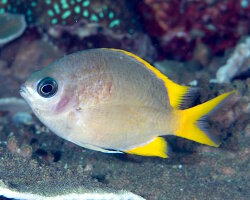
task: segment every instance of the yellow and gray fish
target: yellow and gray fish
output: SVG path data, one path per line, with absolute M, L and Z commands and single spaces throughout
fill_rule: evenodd
M 158 70 L 139 57 L 129 52 L 115 49 L 94 49 L 79 52 L 66 56 L 41 70 L 32 74 L 25 83 L 21 86 L 20 93 L 30 106 L 37 117 L 51 130 L 59 136 L 78 145 L 90 149 L 110 153 L 119 153 L 123 152 L 145 156 L 157 156 L 167 158 L 167 141 L 161 136 L 168 135 L 174 135 L 208 145 L 217 147 L 219 143 L 204 127 L 205 116 L 210 112 L 233 92 L 228 92 L 204 103 L 188 109 L 180 110 L 180 106 L 190 99 L 192 95 L 193 89 L 189 87 L 178 85 L 169 79 Z

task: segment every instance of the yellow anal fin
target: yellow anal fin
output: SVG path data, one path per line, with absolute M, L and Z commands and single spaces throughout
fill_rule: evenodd
M 156 156 L 164 158 L 165 158 L 169 157 L 167 155 L 168 151 L 167 153 L 168 146 L 167 148 L 167 143 L 164 138 L 160 137 L 156 137 L 154 140 L 149 143 L 145 144 L 147 145 L 137 147 L 129 150 L 124 151 L 126 152 L 126 153 L 139 155 L 144 156 Z
M 121 52 L 125 54 L 134 58 L 141 63 L 149 70 L 154 73 L 157 78 L 161 79 L 164 83 L 168 93 L 170 104 L 171 105 L 173 109 L 179 109 L 181 105 L 181 104 L 185 104 L 185 101 L 189 101 L 195 94 L 194 95 L 195 90 L 192 90 L 192 88 L 187 86 L 183 86 L 176 83 L 170 80 L 167 76 L 162 73 L 157 69 L 144 60 L 138 56 L 134 54 L 123 50 L 117 49 L 108 49 L 111 50 Z
M 178 136 L 191 140 L 204 144 L 211 146 L 218 147 L 219 143 L 218 139 L 211 134 L 210 135 L 209 131 L 206 126 L 206 115 L 208 114 L 216 108 L 221 102 L 229 97 L 233 92 L 229 92 L 221 95 L 215 98 L 204 103 L 188 109 L 181 111 L 175 111 L 179 119 L 179 122 L 175 132 L 177 136 Z

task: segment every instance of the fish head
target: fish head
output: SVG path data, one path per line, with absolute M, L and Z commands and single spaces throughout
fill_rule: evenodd
M 63 63 L 56 62 L 41 70 L 33 73 L 20 88 L 20 94 L 25 100 L 29 105 L 38 118 L 44 123 L 49 120 L 53 118 L 53 119 L 57 117 L 61 114 L 67 111 L 73 101 L 73 96 L 75 84 L 73 80 L 72 82 L 71 70 L 64 67 Z

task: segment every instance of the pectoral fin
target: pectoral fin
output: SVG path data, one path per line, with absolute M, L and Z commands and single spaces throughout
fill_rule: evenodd
M 164 138 L 160 137 L 157 137 L 148 143 L 129 150 L 123 151 L 130 154 L 134 154 L 144 156 L 156 156 L 164 158 L 165 158 L 169 157 L 167 155 L 168 151 L 168 147 L 167 143 Z

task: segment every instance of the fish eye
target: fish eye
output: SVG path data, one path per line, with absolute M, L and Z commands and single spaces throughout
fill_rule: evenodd
M 49 98 L 55 95 L 58 89 L 58 87 L 57 83 L 53 78 L 47 77 L 45 78 L 44 78 L 38 83 L 37 90 L 38 94 L 43 97 L 48 98 Z

